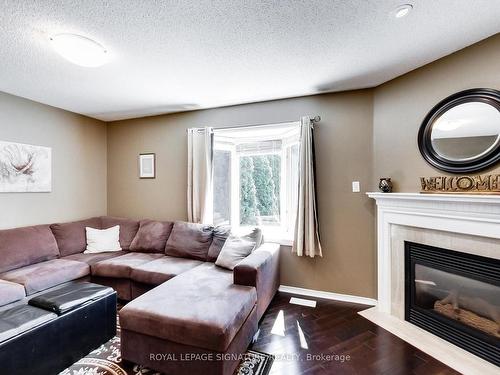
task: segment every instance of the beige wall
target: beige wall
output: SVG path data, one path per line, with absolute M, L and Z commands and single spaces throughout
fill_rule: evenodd
M 318 196 L 324 258 L 314 260 L 292 256 L 288 247 L 282 248 L 282 284 L 307 288 L 371 297 L 375 296 L 375 269 L 373 221 L 373 206 L 364 193 L 351 193 L 351 181 L 359 179 L 363 191 L 371 183 L 372 135 L 372 90 L 339 93 L 205 110 L 117 122 L 108 124 L 108 213 L 116 216 L 147 217 L 159 219 L 186 220 L 187 148 L 186 129 L 190 127 L 209 126 L 229 126 L 259 123 L 268 123 L 299 119 L 301 115 L 321 115 L 322 119 L 315 132 L 316 139 Z M 142 180 L 138 179 L 137 162 L 138 153 L 153 152 L 157 154 L 157 178 L 153 180 Z
M 107 209 L 106 194 L 106 127 L 105 123 L 0 92 L 0 140 L 17 142 L 52 147 L 52 193 L 0 193 L 0 229 L 27 225 L 70 220 L 105 214 Z
M 393 80 L 374 89 L 306 97 L 116 122 L 108 125 L 108 214 L 123 216 L 148 217 L 163 219 L 186 219 L 186 128 L 202 126 L 229 126 L 298 119 L 302 114 L 321 115 L 322 120 L 316 131 L 316 141 L 321 232 L 324 251 L 324 259 L 306 259 L 293 256 L 286 246 L 282 252 L 282 284 L 307 288 L 371 297 L 376 297 L 375 223 L 373 203 L 362 194 L 351 193 L 351 181 L 360 180 L 363 192 L 377 189 L 378 177 L 393 177 L 396 191 L 419 191 L 419 177 L 442 174 L 427 165 L 419 154 L 416 138 L 419 126 L 426 113 L 440 100 L 460 90 L 476 87 L 500 88 L 500 34 Z M 156 180 L 139 180 L 137 176 L 137 155 L 142 152 L 157 152 L 158 176 Z
M 375 189 L 378 177 L 392 177 L 396 191 L 419 191 L 419 176 L 437 176 L 445 174 L 434 169 L 425 162 L 418 151 L 417 140 L 417 133 L 423 119 L 433 106 L 446 97 L 461 90 L 472 88 L 489 88 L 500 89 L 500 33 L 490 38 L 377 87 L 374 94 L 374 185 Z M 500 167 L 496 167 L 496 172 L 500 172 Z

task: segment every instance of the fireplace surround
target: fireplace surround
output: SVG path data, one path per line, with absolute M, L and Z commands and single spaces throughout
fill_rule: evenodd
M 493 263 L 500 260 L 500 196 L 455 194 L 383 193 L 367 193 L 377 204 L 377 245 L 378 277 L 378 302 L 376 307 L 360 312 L 361 315 L 389 331 L 397 336 L 463 374 L 498 374 L 499 367 L 483 358 L 417 325 L 406 320 L 405 291 L 405 241 L 431 246 L 438 249 L 440 258 L 445 258 L 447 249 L 486 258 Z
M 500 367 L 500 260 L 493 259 L 466 253 L 405 241 L 405 320 L 418 326 Z

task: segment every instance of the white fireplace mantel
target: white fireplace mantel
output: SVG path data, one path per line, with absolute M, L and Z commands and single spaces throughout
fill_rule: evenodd
M 366 193 L 371 198 L 375 199 L 377 204 L 378 266 L 378 309 L 382 312 L 389 312 L 391 304 L 391 257 L 390 253 L 391 231 L 391 225 L 399 225 L 429 229 L 500 239 L 500 196 L 494 195 L 430 194 L 408 193 L 376 193 Z
M 360 314 L 387 329 L 401 338 L 448 365 L 465 374 L 490 374 L 498 373 L 497 367 L 427 332 L 402 319 L 394 311 L 394 306 L 401 306 L 396 293 L 391 289 L 400 284 L 401 273 L 393 273 L 401 267 L 400 259 L 394 254 L 399 254 L 398 248 L 393 243 L 393 228 L 408 228 L 413 231 L 429 232 L 438 231 L 449 236 L 464 236 L 468 239 L 486 238 L 490 241 L 500 240 L 500 195 L 431 194 L 409 193 L 382 193 L 375 192 L 366 194 L 377 201 L 377 245 L 378 277 L 378 302 L 376 307 L 362 312 Z M 500 247 L 495 244 L 493 250 L 493 257 L 500 259 Z M 395 236 L 397 244 L 399 239 Z

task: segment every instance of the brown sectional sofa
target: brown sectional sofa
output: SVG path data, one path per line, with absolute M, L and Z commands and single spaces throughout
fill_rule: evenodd
M 228 228 L 215 228 L 192 223 L 145 220 L 140 221 L 111 217 L 97 217 L 75 222 L 0 230 L 0 309 L 35 295 L 39 292 L 72 280 L 88 280 L 113 287 L 121 300 L 130 301 L 120 312 L 123 359 L 142 364 L 159 371 L 178 374 L 231 374 L 257 331 L 258 322 L 278 289 L 279 281 L 279 244 L 265 243 L 237 265 L 233 271 L 218 267 L 214 263 L 229 233 Z M 120 224 L 120 244 L 123 251 L 95 254 L 82 254 L 86 246 L 85 226 L 104 229 Z M 162 360 L 152 354 L 171 354 Z M 191 355 L 192 360 L 186 360 L 185 355 Z

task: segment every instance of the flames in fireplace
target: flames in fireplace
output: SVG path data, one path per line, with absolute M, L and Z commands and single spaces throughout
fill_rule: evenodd
M 500 339 L 500 288 L 497 286 L 418 264 L 415 267 L 415 279 L 416 303 L 424 308 L 431 309 L 444 316 L 494 336 Z
M 405 241 L 405 277 L 406 281 L 405 300 L 405 319 L 410 322 L 495 364 L 500 367 L 500 260 Z

